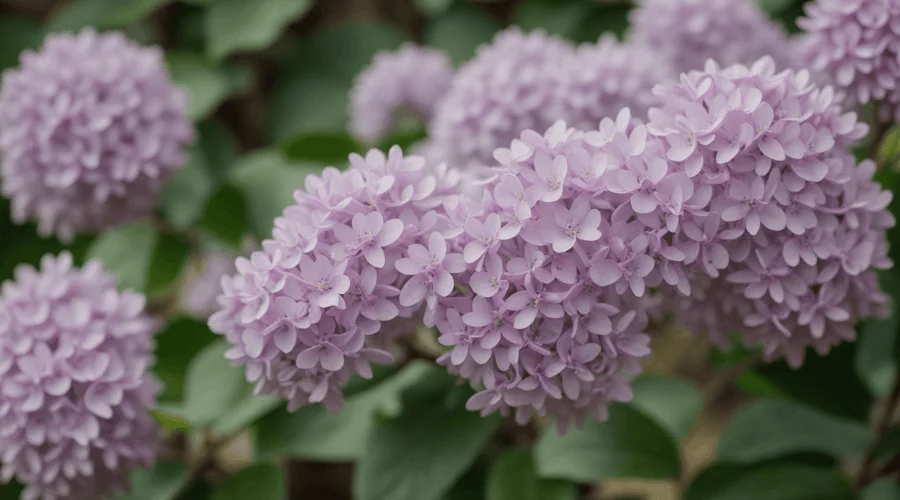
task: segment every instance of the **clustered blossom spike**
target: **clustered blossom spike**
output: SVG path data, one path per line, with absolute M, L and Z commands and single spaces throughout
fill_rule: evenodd
M 632 29 L 630 37 L 633 42 L 642 45 L 659 54 L 679 72 L 702 69 L 706 59 L 713 59 L 724 66 L 736 63 L 749 64 L 766 55 L 773 57 L 780 67 L 797 67 L 797 56 L 791 51 L 786 34 L 766 17 L 755 0 L 641 0 L 631 14 Z
M 381 52 L 376 54 L 371 64 L 358 75 L 350 95 L 350 131 L 356 138 L 368 144 L 379 143 L 396 126 L 405 113 L 410 113 L 424 124 L 430 120 L 437 105 L 449 88 L 454 70 L 449 57 L 442 51 L 420 47 L 407 43 L 395 52 Z
M 668 235 L 687 205 L 697 197 L 686 174 L 666 164 L 663 140 L 648 136 L 646 126 L 634 123 L 627 108 L 614 120 L 604 119 L 596 130 L 584 134 L 557 121 L 544 135 L 528 130 L 507 149 L 496 150 L 492 177 L 485 185 L 483 198 L 472 208 L 461 235 L 453 240 L 449 251 L 462 252 L 467 268 L 452 277 L 465 291 L 444 297 L 426 307 L 435 309 L 440 343 L 452 349 L 437 360 L 481 390 L 468 401 L 468 408 L 487 414 L 497 411 L 514 414 L 519 422 L 526 422 L 533 414 L 553 416 L 562 433 L 573 423 L 580 426 L 587 416 L 605 420 L 609 401 L 630 401 L 629 377 L 640 372 L 639 360 L 650 353 L 646 309 L 652 305 L 648 288 L 664 282 L 686 289 L 682 251 L 669 245 Z
M 136 466 L 150 466 L 157 454 L 157 425 L 147 412 L 155 406 L 158 384 L 146 371 L 152 360 L 152 334 L 156 323 L 144 313 L 144 295 L 116 290 L 115 277 L 104 269 L 99 261 L 90 261 L 81 269 L 74 268 L 71 254 L 62 252 L 58 257 L 44 256 L 39 270 L 23 265 L 16 269 L 15 280 L 4 282 L 0 294 L 0 456 L 2 482 L 14 477 L 26 486 L 22 500 L 99 500 L 127 488 L 129 472 Z
M 805 5 L 807 17 L 798 20 L 798 26 L 807 32 L 802 38 L 800 52 L 812 71 L 823 71 L 839 89 L 844 90 L 855 104 L 865 104 L 871 101 L 880 102 L 880 118 L 884 120 L 895 119 L 900 120 L 900 2 L 889 0 L 818 0 Z
M 430 126 L 430 136 L 447 156 L 446 160 L 459 167 L 490 162 L 494 149 L 510 143 L 523 129 L 544 130 L 559 117 L 548 118 L 548 107 L 553 99 L 556 76 L 562 68 L 565 59 L 571 57 L 573 49 L 569 43 L 539 31 L 526 34 L 517 28 L 513 27 L 498 33 L 491 44 L 479 47 L 475 57 L 459 69 Z
M 576 50 L 573 57 L 565 60 L 562 70 L 556 73 L 559 82 L 553 86 L 554 97 L 547 109 L 547 118 L 557 117 L 564 120 L 571 127 L 582 130 L 593 130 L 603 118 L 613 116 L 625 107 L 637 116 L 645 116 L 648 109 L 657 103 L 650 89 L 656 84 L 675 79 L 675 75 L 666 61 L 661 59 L 655 51 L 633 43 L 621 43 L 612 35 L 604 35 L 597 43 L 580 45 Z
M 140 47 L 120 33 L 99 34 L 89 27 L 76 34 L 50 35 L 39 52 L 26 51 L 21 55 L 21 68 L 4 73 L 0 95 L 0 152 L 2 159 L 2 193 L 11 199 L 13 219 L 17 221 L 35 220 L 42 235 L 54 234 L 69 240 L 76 232 L 102 230 L 118 223 L 151 213 L 155 209 L 161 184 L 185 163 L 182 148 L 193 139 L 193 128 L 187 115 L 186 94 L 170 82 L 159 47 Z
M 226 357 L 245 367 L 248 380 L 256 384 L 256 393 L 278 395 L 288 400 L 290 409 L 321 402 L 329 411 L 338 411 L 342 403 L 341 388 L 353 374 L 371 377 L 370 363 L 389 363 L 393 356 L 384 349 L 389 339 L 415 329 L 416 300 L 423 299 L 430 303 L 451 293 L 455 285 L 448 272 L 458 272 L 464 264 L 461 255 L 446 254 L 445 238 L 455 237 L 454 228 L 462 224 L 458 191 L 459 175 L 443 165 L 428 167 L 422 157 L 403 155 L 399 147 L 392 148 L 388 155 L 373 149 L 364 157 L 352 154 L 348 171 L 326 168 L 321 177 L 308 176 L 305 191 L 295 191 L 296 204 L 288 207 L 275 221 L 272 239 L 262 242 L 263 249 L 236 261 L 237 274 L 222 278 L 221 309 L 210 318 L 208 325 L 234 345 Z
M 649 131 L 667 140 L 667 157 L 689 176 L 696 192 L 706 192 L 708 203 L 686 212 L 673 243 L 685 254 L 684 264 L 691 267 L 691 294 L 680 313 L 687 323 L 702 326 L 719 341 L 725 332 L 740 330 L 748 344 L 762 346 L 768 359 L 785 356 L 790 364 L 799 365 L 809 345 L 824 355 L 836 343 L 854 338 L 854 323 L 862 318 L 886 313 L 887 297 L 880 291 L 874 270 L 889 268 L 885 230 L 896 222 L 886 209 L 893 196 L 873 181 L 874 165 L 870 160 L 857 165 L 849 148 L 868 131 L 853 112 L 843 114 L 831 88 L 812 85 L 807 70 L 776 72 L 774 62 L 766 56 L 751 67 L 736 65 L 723 69 L 710 60 L 704 70 L 686 73 L 678 84 L 657 86 L 654 90 L 664 105 L 650 111 Z

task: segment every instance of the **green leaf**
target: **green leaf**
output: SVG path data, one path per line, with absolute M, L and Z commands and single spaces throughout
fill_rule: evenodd
M 231 434 L 247 427 L 262 417 L 270 413 L 283 403 L 282 399 L 270 396 L 256 395 L 252 394 L 252 386 L 248 384 L 246 394 L 224 415 L 215 423 L 214 430 L 217 434 L 224 435 Z
M 583 429 L 570 429 L 566 435 L 560 437 L 554 429 L 547 428 L 539 438 L 535 450 L 535 459 L 539 477 L 567 479 L 582 483 L 618 478 L 667 479 L 679 477 L 680 472 L 680 462 L 678 446 L 667 430 L 633 407 L 614 403 L 609 409 L 609 418 L 605 423 L 591 419 L 586 422 Z
M 855 368 L 857 373 L 874 395 L 881 397 L 887 396 L 897 375 L 897 367 L 894 360 L 894 351 L 898 343 L 897 337 L 900 332 L 900 315 L 895 312 L 889 318 L 870 318 L 864 321 L 861 327 L 856 351 Z M 893 269 L 879 273 L 881 283 L 884 290 L 893 298 L 897 291 L 897 274 Z M 897 304 L 894 300 L 891 311 L 897 311 Z
M 47 33 L 62 32 L 76 32 L 85 27 L 90 26 L 94 26 L 98 24 L 98 20 L 102 20 L 105 16 L 120 0 L 75 0 L 66 4 L 53 12 L 52 16 L 47 23 L 46 27 Z
M 18 66 L 20 53 L 25 50 L 37 48 L 41 43 L 43 36 L 40 26 L 30 18 L 13 14 L 4 14 L 0 19 L 0 33 L 3 33 L 3 42 L 0 46 L 0 69 Z
M 191 429 L 191 423 L 182 415 L 168 411 L 161 411 L 163 410 L 151 410 L 150 414 L 162 428 L 172 431 L 179 432 Z
M 195 120 L 204 118 L 216 109 L 231 93 L 244 89 L 249 86 L 250 78 L 249 73 L 245 67 L 227 63 L 216 63 L 207 59 L 200 54 L 185 52 L 175 52 L 167 54 L 167 62 L 173 81 L 183 87 L 188 94 L 188 112 L 190 117 Z
M 400 405 L 399 399 L 401 392 L 429 375 L 431 367 L 424 363 L 412 363 L 395 375 L 347 399 L 341 413 L 334 415 L 327 412 L 319 405 L 306 406 L 291 414 L 283 408 L 263 418 L 257 427 L 256 440 L 256 450 L 260 457 L 275 457 L 287 455 L 299 458 L 322 461 L 352 461 L 361 458 L 368 437 L 373 426 L 376 412 L 396 413 Z
M 512 23 L 517 25 L 526 31 L 542 29 L 551 34 L 556 34 L 571 39 L 576 36 L 584 21 L 590 14 L 593 7 L 590 2 L 578 1 L 563 2 L 547 0 L 533 0 L 526 2 L 522 2 L 514 15 Z
M 429 16 L 433 16 L 441 14 L 453 5 L 454 0 L 413 0 L 419 11 Z
M 900 484 L 893 480 L 885 478 L 875 481 L 863 490 L 859 496 L 859 500 L 900 500 Z
M 231 183 L 244 195 L 250 227 L 259 237 L 268 237 L 272 230 L 274 218 L 281 215 L 283 209 L 293 202 L 293 192 L 304 187 L 305 178 L 310 174 L 320 172 L 321 168 L 312 164 L 290 162 L 277 151 L 271 150 L 259 150 L 250 153 L 238 160 L 230 174 Z
M 185 381 L 188 367 L 192 359 L 207 346 L 220 337 L 210 331 L 205 321 L 187 317 L 175 317 L 170 319 L 161 332 L 155 336 L 156 344 L 155 354 L 156 362 L 152 370 L 163 384 L 163 391 L 160 396 L 160 401 L 179 401 L 183 399 Z
M 457 65 L 469 60 L 475 53 L 477 46 L 490 42 L 496 31 L 500 28 L 499 24 L 483 7 L 467 3 L 459 3 L 442 15 L 430 21 L 425 30 L 424 39 L 426 44 L 440 49 L 447 53 Z
M 537 477 L 530 451 L 508 451 L 498 458 L 491 471 L 488 487 L 488 500 L 577 500 L 578 491 L 574 484 L 559 480 L 541 479 Z
M 313 2 L 309 0 L 255 0 L 251 2 L 244 0 L 221 0 L 210 4 L 208 8 L 205 28 L 207 39 L 207 50 L 211 57 L 220 59 L 234 52 L 255 50 L 266 48 L 275 41 L 289 24 L 304 15 L 312 6 Z
M 368 65 L 377 51 L 397 49 L 405 40 L 404 36 L 392 27 L 372 22 L 351 21 L 331 28 L 304 39 L 282 67 L 272 95 L 271 118 L 271 131 L 274 142 L 282 143 L 297 136 L 315 133 L 344 133 L 347 128 L 347 110 L 349 93 L 356 75 Z
M 103 18 L 102 23 L 104 27 L 126 27 L 141 20 L 157 9 L 170 2 L 172 0 L 130 0 L 125 2 L 116 2 L 112 3 Z
M 717 464 L 699 474 L 689 486 L 682 500 L 851 500 L 853 497 L 849 480 L 836 470 L 819 468 L 789 463 L 776 463 L 771 465 L 754 468 L 745 468 L 730 464 Z
M 682 440 L 687 436 L 703 406 L 703 394 L 692 385 L 684 381 L 659 375 L 645 374 L 634 381 L 632 385 L 634 396 L 633 404 L 667 430 L 678 440 Z
M 136 222 L 130 224 L 122 225 L 100 235 L 94 242 L 88 252 L 88 258 L 98 258 L 103 262 L 106 268 L 116 274 L 118 278 L 118 285 L 120 289 L 132 289 L 136 291 L 145 291 L 150 269 L 150 265 L 160 235 L 150 224 L 143 222 Z
M 341 165 L 347 163 L 349 154 L 355 152 L 360 153 L 363 149 L 355 140 L 344 133 L 315 133 L 306 135 L 300 135 L 285 143 L 282 149 L 286 157 L 291 160 L 309 162 L 330 165 Z
M 281 471 L 277 465 L 263 463 L 250 466 L 228 477 L 216 487 L 211 500 L 287 500 L 284 478 Z
M 428 378 L 406 390 L 403 395 L 401 413 L 393 418 L 378 418 L 366 441 L 365 450 L 358 463 L 354 480 L 354 496 L 359 500 L 440 500 L 479 454 L 482 448 L 502 420 L 496 415 L 485 417 L 465 409 L 465 399 L 455 403 L 448 400 L 448 394 L 456 384 L 453 377 L 435 367 L 430 367 Z
M 131 493 L 121 497 L 121 500 L 171 500 L 190 478 L 190 472 L 187 465 L 180 461 L 158 461 L 152 469 L 136 469 L 131 475 Z
M 725 430 L 718 447 L 718 455 L 721 460 L 735 462 L 758 462 L 798 452 L 814 451 L 840 457 L 856 455 L 863 451 L 868 441 L 866 426 L 853 421 L 840 419 L 790 401 L 775 398 L 756 401 L 733 418 Z
M 185 417 L 197 427 L 206 427 L 232 410 L 234 404 L 245 396 L 247 383 L 242 368 L 231 366 L 224 356 L 230 345 L 223 340 L 211 344 L 204 348 L 189 364 L 186 377 L 184 394 L 185 398 Z
M 180 236 L 169 233 L 160 233 L 151 259 L 147 279 L 147 294 L 151 296 L 166 294 L 176 285 L 189 258 L 193 249 L 191 242 Z
M 23 491 L 24 487 L 13 480 L 13 482 L 8 483 L 4 484 L 0 484 L 0 500 L 20 500 L 20 496 L 22 491 Z
M 770 15 L 775 15 L 779 14 L 787 9 L 793 5 L 794 0 L 759 0 L 760 7 Z
M 856 343 L 845 343 L 835 348 L 826 356 L 820 356 L 810 349 L 801 368 L 793 369 L 782 361 L 756 367 L 753 372 L 779 391 L 785 395 L 833 415 L 863 422 L 867 419 L 873 399 L 871 394 L 857 374 L 854 366 Z
M 603 35 L 609 33 L 623 39 L 629 26 L 629 21 L 628 16 L 632 5 L 623 2 L 606 5 L 595 5 L 589 14 L 583 21 L 579 29 L 572 39 L 577 42 L 585 42 L 594 43 Z
M 241 250 L 244 240 L 244 235 L 248 232 L 247 210 L 245 197 L 237 188 L 230 184 L 223 184 L 208 201 L 199 224 L 201 228 L 218 240 L 236 249 Z
M 897 424 L 889 428 L 889 429 L 877 444 L 874 450 L 874 457 L 877 459 L 888 458 L 896 455 L 900 455 L 900 424 Z
M 190 148 L 188 164 L 172 179 L 166 183 L 162 191 L 161 206 L 165 218 L 174 228 L 186 228 L 196 223 L 208 207 L 210 200 L 226 176 L 229 168 L 237 157 L 237 148 L 233 139 L 225 128 L 217 122 L 205 121 L 198 126 L 198 137 L 196 143 Z

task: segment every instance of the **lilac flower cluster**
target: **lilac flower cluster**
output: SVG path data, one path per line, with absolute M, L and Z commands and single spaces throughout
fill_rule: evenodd
M 798 20 L 798 25 L 808 33 L 801 40 L 801 54 L 812 71 L 822 71 L 841 89 L 845 91 L 854 103 L 863 104 L 873 101 L 879 101 L 881 120 L 900 119 L 900 3 L 889 0 L 818 0 L 805 5 L 807 17 Z
M 557 81 L 551 88 L 555 95 L 545 111 L 550 124 L 556 119 L 562 119 L 570 126 L 582 130 L 593 130 L 603 118 L 613 116 L 625 107 L 637 116 L 645 116 L 650 107 L 657 104 L 651 91 L 652 87 L 656 84 L 675 79 L 675 75 L 665 60 L 661 59 L 656 51 L 634 43 L 621 43 L 612 35 L 606 34 L 596 43 L 578 46 L 573 56 L 564 60 L 562 69 L 556 73 Z
M 208 320 L 212 330 L 225 336 L 234 347 L 226 354 L 234 363 L 246 366 L 247 380 L 256 383 L 256 393 L 278 395 L 288 400 L 290 410 L 311 403 L 321 403 L 331 411 L 338 411 L 342 403 L 341 388 L 353 374 L 371 377 L 370 363 L 389 363 L 393 357 L 384 348 L 391 337 L 412 331 L 418 300 L 431 302 L 452 292 L 455 283 L 447 271 L 458 271 L 463 262 L 461 256 L 446 255 L 444 239 L 455 235 L 453 228 L 460 225 L 458 174 L 442 166 L 427 166 L 421 157 L 405 157 L 396 146 L 387 155 L 374 149 L 365 156 L 351 155 L 347 172 L 328 167 L 321 176 L 308 176 L 305 191 L 295 191 L 295 203 L 275 220 L 272 239 L 262 242 L 263 249 L 236 261 L 237 274 L 222 278 L 221 308 Z
M 631 14 L 632 30 L 629 36 L 633 42 L 642 45 L 659 54 L 679 72 L 702 69 L 706 59 L 713 59 L 724 66 L 736 63 L 750 64 L 762 56 L 768 55 L 774 58 L 780 67 L 797 67 L 797 57 L 790 49 L 786 34 L 766 17 L 755 0 L 641 0 Z
M 412 44 L 405 44 L 395 52 L 379 52 L 374 58 L 371 64 L 358 75 L 350 96 L 350 130 L 355 137 L 365 143 L 372 144 L 380 142 L 395 126 L 404 113 L 411 113 L 425 124 L 431 119 L 437 104 L 448 90 L 454 72 L 450 59 L 441 51 L 419 47 Z
M 491 44 L 479 47 L 475 57 L 459 69 L 430 126 L 430 136 L 447 156 L 446 160 L 459 167 L 490 162 L 494 149 L 508 144 L 524 129 L 543 130 L 558 118 L 548 119 L 547 111 L 552 102 L 557 76 L 565 59 L 571 57 L 573 48 L 569 43 L 539 31 L 526 34 L 517 28 L 513 27 L 498 33 Z
M 598 129 L 584 134 L 557 121 L 544 135 L 528 130 L 507 149 L 498 149 L 492 178 L 486 183 L 483 198 L 472 208 L 461 235 L 452 241 L 451 250 L 462 254 L 467 268 L 452 278 L 466 291 L 437 300 L 435 314 L 440 343 L 453 349 L 437 360 L 481 390 L 469 400 L 468 407 L 484 414 L 513 412 L 520 423 L 528 420 L 533 414 L 554 416 L 561 433 L 573 422 L 579 426 L 587 416 L 605 419 L 609 401 L 630 401 L 629 377 L 640 371 L 639 359 L 649 354 L 646 309 L 651 303 L 648 288 L 667 282 L 674 286 L 688 286 L 681 266 L 685 254 L 665 241 L 669 220 L 676 221 L 694 195 L 687 175 L 667 165 L 663 141 L 648 135 L 646 126 L 633 123 L 627 108 L 615 120 L 603 119 Z
M 688 324 L 701 325 L 715 338 L 731 330 L 742 331 L 748 345 L 761 345 L 768 359 L 784 356 L 792 365 L 800 365 L 808 345 L 825 354 L 833 344 L 854 338 L 854 321 L 884 312 L 887 299 L 879 289 L 873 269 L 890 268 L 884 231 L 895 223 L 887 208 L 892 196 L 873 181 L 874 166 L 869 160 L 857 166 L 848 149 L 868 131 L 853 113 L 842 113 L 831 87 L 820 88 L 810 83 L 807 70 L 776 72 L 773 59 L 765 57 L 750 67 L 736 65 L 723 69 L 710 60 L 704 70 L 686 73 L 678 84 L 657 86 L 654 90 L 664 104 L 650 111 L 649 132 L 668 141 L 667 158 L 691 179 L 696 194 L 704 193 L 705 202 L 682 214 L 673 243 L 684 255 L 684 264 L 691 267 L 691 294 L 680 314 Z
M 81 269 L 72 268 L 72 256 L 65 252 L 58 257 L 44 256 L 39 271 L 27 265 L 17 268 L 14 281 L 5 282 L 0 293 L 0 448 L 3 482 L 14 477 L 26 486 L 23 500 L 96 500 L 127 488 L 128 474 L 136 466 L 150 466 L 157 454 L 157 427 L 147 410 L 154 407 L 159 384 L 145 371 L 152 359 L 152 334 L 156 323 L 143 313 L 145 301 L 142 295 L 128 291 L 121 293 L 116 290 L 114 275 L 105 271 L 99 261 L 91 261 Z
M 0 153 L 2 157 L 2 193 L 11 199 L 13 217 L 16 221 L 35 220 L 42 235 L 55 234 L 63 239 L 70 239 L 76 232 L 102 230 L 118 223 L 151 213 L 156 207 L 161 183 L 184 165 L 183 147 L 193 139 L 193 128 L 187 116 L 186 94 L 170 83 L 160 48 L 142 47 L 130 41 L 121 33 L 99 34 L 88 27 L 76 35 L 62 34 L 48 37 L 41 52 L 23 52 L 20 68 L 4 73 L 0 97 Z

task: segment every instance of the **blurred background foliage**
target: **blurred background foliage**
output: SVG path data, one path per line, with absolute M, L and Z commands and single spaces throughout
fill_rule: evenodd
M 152 470 L 135 473 L 133 499 L 485 500 L 665 499 L 706 500 L 900 500 L 900 429 L 889 416 L 897 401 L 898 316 L 860 324 L 861 341 L 843 345 L 824 358 L 811 356 L 800 371 L 781 363 L 760 365 L 756 353 L 736 347 L 725 354 L 676 329 L 659 332 L 648 374 L 635 381 L 635 404 L 613 406 L 608 423 L 588 422 L 585 429 L 560 437 L 551 429 L 517 428 L 497 417 L 483 418 L 463 408 L 470 392 L 439 368 L 419 360 L 377 370 L 374 379 L 352 381 L 343 413 L 333 417 L 314 405 L 289 414 L 281 401 L 252 395 L 241 370 L 222 361 L 225 344 L 208 330 L 204 319 L 185 313 L 177 298 L 185 283 L 204 268 L 203 251 L 215 249 L 238 253 L 270 233 L 272 221 L 309 173 L 346 162 L 347 153 L 365 151 L 346 131 L 348 95 L 354 78 L 376 53 L 413 41 L 445 50 L 460 65 L 498 30 L 511 24 L 555 33 L 575 41 L 593 42 L 606 31 L 621 36 L 628 28 L 629 1 L 549 0 L 490 1 L 430 0 L 5 0 L 0 3 L 0 68 L 15 67 L 20 51 L 38 46 L 46 33 L 83 28 L 120 29 L 139 42 L 163 46 L 172 77 L 190 94 L 190 113 L 199 131 L 188 166 L 166 186 L 160 211 L 166 227 L 139 221 L 99 235 L 80 237 L 69 246 L 78 261 L 97 256 L 119 275 L 122 287 L 147 292 L 152 310 L 168 318 L 158 334 L 156 373 L 165 384 L 156 418 L 168 429 L 169 454 Z M 0 280 L 9 279 L 18 263 L 37 263 L 41 255 L 65 248 L 57 241 L 38 238 L 33 226 L 11 224 L 6 200 L 0 203 Z M 900 136 L 894 131 L 883 144 L 866 146 L 879 156 L 881 181 L 891 189 L 900 186 L 896 165 Z M 759 0 L 762 8 L 791 32 L 802 11 L 802 0 Z M 407 146 L 425 135 L 420 124 L 398 130 L 385 144 Z M 883 276 L 886 289 L 900 293 L 894 270 Z M 0 487 L 0 499 L 18 498 L 16 485 Z M 892 234 L 896 254 L 900 240 Z

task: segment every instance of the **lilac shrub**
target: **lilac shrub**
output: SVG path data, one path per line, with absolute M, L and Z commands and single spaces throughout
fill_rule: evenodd
M 442 51 L 419 47 L 412 44 L 405 44 L 395 52 L 379 52 L 374 58 L 371 64 L 358 75 L 350 95 L 350 130 L 353 136 L 367 144 L 380 143 L 397 124 L 400 118 L 407 112 L 426 124 L 432 117 L 437 105 L 449 89 L 454 70 L 449 57 Z
M 74 268 L 71 254 L 65 252 L 56 257 L 45 255 L 38 270 L 26 265 L 16 269 L 14 280 L 3 283 L 0 299 L 0 457 L 3 482 L 14 478 L 26 486 L 22 500 L 96 500 L 128 488 L 128 473 L 136 466 L 150 466 L 157 454 L 158 429 L 148 410 L 155 407 L 158 384 L 146 371 L 152 360 L 152 336 L 156 323 L 144 313 L 145 296 L 129 291 L 117 292 L 114 275 L 104 270 L 99 261 L 90 261 L 81 269 Z
M 26 51 L 21 55 L 21 67 L 4 73 L 0 93 L 0 152 L 2 156 L 2 193 L 11 200 L 12 216 L 15 221 L 35 220 L 41 235 L 55 234 L 66 241 L 76 233 L 104 230 L 116 224 L 153 213 L 157 206 L 161 184 L 185 164 L 184 147 L 193 140 L 193 127 L 187 115 L 186 93 L 172 84 L 166 70 L 162 51 L 156 47 L 141 47 L 117 32 L 100 34 L 88 27 L 77 34 L 50 35 L 39 52 Z
M 597 42 L 578 46 L 573 57 L 564 60 L 563 68 L 556 73 L 557 82 L 552 88 L 554 96 L 544 113 L 548 124 L 558 119 L 564 120 L 569 126 L 583 130 L 595 129 L 603 118 L 614 116 L 623 108 L 629 108 L 635 116 L 645 116 L 650 107 L 657 104 L 651 90 L 655 84 L 675 79 L 675 74 L 666 61 L 660 57 L 657 51 L 634 43 L 623 43 L 616 40 L 615 36 L 607 33 Z
M 857 121 L 856 113 L 843 113 L 832 89 L 812 85 L 807 70 L 777 72 L 771 58 L 765 57 L 750 67 L 737 64 L 723 69 L 710 60 L 704 70 L 684 74 L 680 83 L 655 87 L 663 106 L 650 110 L 649 132 L 667 141 L 666 157 L 689 176 L 697 191 L 708 192 L 708 204 L 686 215 L 674 240 L 691 272 L 691 296 L 682 301 L 681 319 L 723 342 L 728 331 L 741 331 L 747 344 L 762 346 L 767 360 L 784 356 L 794 367 L 802 363 L 805 348 L 811 346 L 824 355 L 832 345 L 855 338 L 854 325 L 859 319 L 887 313 L 888 298 L 880 291 L 874 270 L 892 267 L 887 255 L 886 230 L 894 225 L 894 217 L 886 210 L 893 196 L 873 180 L 875 166 L 870 160 L 857 164 L 849 148 L 867 133 L 867 126 Z
M 818 0 L 805 5 L 807 17 L 798 19 L 798 24 L 807 34 L 802 38 L 800 50 L 805 62 L 811 70 L 822 72 L 840 89 L 846 92 L 852 103 L 863 104 L 874 101 L 879 103 L 879 118 L 883 120 L 900 119 L 900 3 L 889 0 Z
M 543 130 L 557 119 L 547 119 L 547 109 L 552 103 L 557 77 L 566 59 L 572 56 L 573 48 L 570 43 L 540 31 L 525 34 L 516 26 L 497 33 L 490 45 L 480 46 L 475 57 L 458 70 L 445 97 L 441 102 L 429 127 L 429 133 L 437 148 L 445 153 L 447 161 L 455 166 L 482 165 L 490 161 L 495 148 L 506 145 L 525 129 Z
M 679 72 L 702 69 L 706 59 L 713 59 L 724 66 L 736 63 L 749 64 L 766 55 L 773 57 L 780 67 L 799 67 L 799 59 L 783 30 L 768 19 L 755 0 L 640 0 L 637 8 L 631 12 L 631 30 L 629 38 L 632 42 L 644 46 L 660 55 Z
M 290 206 L 275 220 L 272 238 L 262 242 L 262 249 L 236 261 L 237 274 L 223 277 L 219 311 L 209 318 L 210 328 L 233 344 L 226 356 L 236 364 L 245 365 L 247 379 L 255 384 L 256 393 L 276 395 L 287 399 L 291 410 L 313 403 L 321 403 L 330 411 L 338 412 L 342 404 L 342 387 L 353 374 L 371 377 L 370 363 L 390 363 L 393 357 L 385 348 L 389 339 L 414 330 L 419 309 L 414 299 L 434 300 L 449 293 L 455 285 L 445 272 L 458 271 L 462 261 L 444 253 L 444 239 L 455 236 L 454 228 L 460 224 L 458 175 L 443 165 L 427 165 L 422 157 L 404 156 L 396 146 L 387 155 L 374 149 L 364 156 L 352 154 L 348 171 L 326 168 L 320 177 L 309 175 L 305 189 L 294 192 L 295 204 Z
M 583 133 L 558 122 L 543 135 L 528 130 L 507 149 L 497 149 L 491 178 L 486 182 L 483 197 L 474 204 L 460 236 L 454 239 L 450 249 L 462 254 L 467 268 L 453 277 L 463 288 L 427 307 L 434 312 L 442 344 L 451 349 L 437 361 L 481 390 L 468 401 L 468 409 L 489 413 L 514 413 L 517 421 L 524 424 L 533 414 L 553 416 L 562 433 L 573 423 L 580 426 L 587 416 L 605 420 L 609 401 L 630 401 L 629 377 L 640 372 L 639 360 L 650 353 L 646 332 L 648 307 L 653 305 L 648 288 L 664 283 L 686 289 L 682 252 L 668 245 L 667 217 L 672 215 L 674 226 L 695 197 L 689 177 L 666 163 L 663 141 L 647 134 L 647 128 L 632 121 L 627 108 L 614 120 L 604 119 L 597 130 Z

